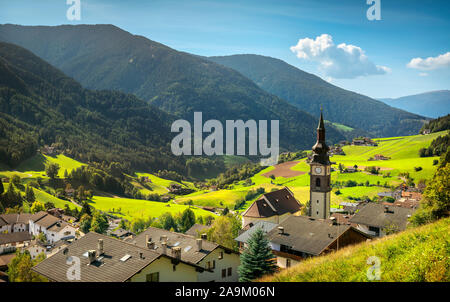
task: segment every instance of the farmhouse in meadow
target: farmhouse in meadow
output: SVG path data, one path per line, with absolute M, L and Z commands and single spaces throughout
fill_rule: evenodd
M 263 194 L 259 199 L 252 203 L 248 209 L 242 214 L 243 224 L 244 228 L 253 226 L 257 221 L 269 221 L 277 224 L 283 221 L 291 215 L 299 215 L 302 206 L 295 198 L 293 193 L 286 187 L 283 189 Z

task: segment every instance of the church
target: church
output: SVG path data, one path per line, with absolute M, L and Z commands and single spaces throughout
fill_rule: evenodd
M 317 130 L 317 141 L 312 148 L 313 152 L 310 163 L 310 202 L 309 215 L 313 218 L 328 219 L 330 216 L 330 197 L 331 187 L 330 183 L 331 177 L 331 163 L 329 159 L 328 151 L 330 150 L 325 141 L 325 129 L 322 111 L 321 113 L 319 123 Z

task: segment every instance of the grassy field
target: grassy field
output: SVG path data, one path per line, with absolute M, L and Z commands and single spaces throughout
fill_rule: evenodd
M 297 265 L 271 276 L 264 277 L 259 281 L 273 282 L 368 282 L 367 272 L 370 267 L 367 263 L 369 257 L 376 256 L 380 261 L 380 281 L 391 282 L 399 282 L 450 281 L 450 231 L 450 217 L 432 224 L 417 228 L 364 243 L 344 248 L 334 253 L 323 256 L 308 259 Z
M 333 167 L 337 170 L 340 162 L 345 166 L 358 165 L 359 171 L 368 166 L 382 167 L 379 175 L 373 175 L 363 171 L 352 173 L 342 173 L 338 171 L 332 172 L 332 182 L 352 180 L 364 184 L 368 181 L 371 186 L 344 187 L 339 191 L 343 194 L 335 195 L 335 189 L 332 193 L 332 206 L 336 206 L 342 201 L 352 201 L 349 197 L 354 198 L 359 198 L 366 196 L 373 198 L 377 193 L 390 190 L 382 187 L 385 183 L 390 186 L 396 186 L 402 182 L 398 175 L 402 172 L 409 172 L 416 182 L 421 179 L 431 179 L 438 166 L 433 166 L 433 161 L 439 157 L 420 158 L 418 154 L 419 149 L 428 146 L 437 137 L 446 133 L 441 132 L 428 135 L 422 135 L 377 139 L 378 147 L 354 146 L 343 146 L 346 156 L 331 156 L 331 161 L 336 163 Z M 236 201 L 244 197 L 248 190 L 264 186 L 267 192 L 275 188 L 289 187 L 301 203 L 305 203 L 309 198 L 309 174 L 307 173 L 290 178 L 278 177 L 273 180 L 262 175 L 271 171 L 275 167 L 268 167 L 251 178 L 253 185 L 244 187 L 244 180 L 232 185 L 230 189 L 211 192 L 207 191 L 197 192 L 176 199 L 176 201 L 182 203 L 192 200 L 194 204 L 221 207 L 225 206 L 232 207 Z M 309 166 L 304 159 L 290 169 L 309 173 Z M 384 161 L 367 161 L 376 154 L 381 154 L 392 159 Z M 414 167 L 422 167 L 421 171 L 415 171 Z
M 101 211 L 114 213 L 116 215 L 129 220 L 133 218 L 139 218 L 158 217 L 164 213 L 167 212 L 174 214 L 181 212 L 188 208 L 188 206 L 171 203 L 167 203 L 150 201 L 134 199 L 94 196 L 90 204 Z M 205 216 L 214 215 L 213 213 L 195 207 L 191 207 L 196 216 Z
M 349 201 L 353 198 L 360 198 L 364 196 L 374 197 L 377 193 L 388 190 L 382 187 L 385 183 L 390 186 L 399 184 L 403 181 L 399 177 L 400 172 L 409 172 L 415 182 L 421 179 L 431 179 L 437 167 L 432 164 L 438 157 L 421 158 L 418 154 L 419 148 L 428 147 L 432 140 L 446 132 L 441 132 L 428 135 L 420 135 L 375 139 L 379 143 L 378 147 L 358 146 L 344 146 L 345 156 L 338 155 L 331 157 L 331 161 L 336 163 L 333 167 L 337 170 L 339 162 L 348 167 L 356 164 L 361 171 L 366 166 L 374 166 L 381 167 L 381 175 L 372 175 L 362 171 L 355 173 L 341 173 L 336 171 L 332 172 L 332 182 L 352 180 L 364 184 L 368 181 L 371 186 L 344 187 L 340 189 L 341 194 L 336 196 L 334 189 L 331 196 L 332 200 L 331 205 L 336 208 L 340 202 Z M 192 200 L 194 205 L 233 209 L 236 201 L 243 199 L 249 190 L 263 187 L 266 192 L 286 186 L 293 191 L 296 198 L 302 203 L 306 203 L 309 198 L 309 165 L 302 158 L 291 170 L 307 172 L 303 174 L 289 178 L 277 177 L 273 180 L 262 175 L 271 171 L 275 167 L 268 167 L 251 177 L 252 185 L 248 186 L 242 181 L 234 183 L 227 190 L 211 191 L 197 191 L 193 193 L 175 198 L 175 202 L 181 206 Z M 46 162 L 58 163 L 61 168 L 58 176 L 63 177 L 65 170 L 70 171 L 84 164 L 62 155 L 52 157 L 39 154 L 24 162 L 14 171 L 0 171 L 0 177 L 10 177 L 15 174 L 19 175 L 26 182 L 37 177 L 46 178 L 44 170 Z M 93 204 L 97 208 L 104 210 L 121 207 L 127 217 L 134 217 L 154 212 L 160 213 L 161 204 L 139 200 L 127 199 L 119 205 L 119 201 L 114 198 L 97 197 Z M 147 195 L 154 193 L 161 195 L 168 193 L 167 187 L 176 182 L 158 177 L 149 173 L 135 173 L 132 184 L 139 189 L 142 194 Z M 225 157 L 226 164 L 231 165 L 245 161 L 242 157 L 234 156 Z M 392 158 L 384 161 L 367 161 L 377 153 Z M 141 185 L 136 179 L 142 176 L 148 176 L 152 183 L 147 183 L 148 188 Z M 195 189 L 192 182 L 182 182 L 181 185 Z M 248 207 L 254 199 L 246 202 L 242 210 Z M 422 171 L 415 171 L 414 167 L 421 167 Z

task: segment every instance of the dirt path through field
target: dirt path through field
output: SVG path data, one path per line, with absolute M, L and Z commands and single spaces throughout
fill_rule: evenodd
M 286 162 L 281 164 L 275 165 L 273 170 L 263 174 L 262 175 L 266 177 L 271 177 L 269 176 L 274 175 L 276 177 L 283 177 L 288 178 L 304 174 L 307 172 L 299 171 L 297 171 L 290 169 L 299 163 L 299 161 L 289 161 L 291 162 Z

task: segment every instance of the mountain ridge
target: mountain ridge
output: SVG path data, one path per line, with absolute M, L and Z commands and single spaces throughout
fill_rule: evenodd
M 373 99 L 366 96 L 337 87 L 314 75 L 303 71 L 279 59 L 265 56 L 249 54 L 207 57 L 212 61 L 237 70 L 252 80 L 263 89 L 287 101 L 312 115 L 317 116 L 321 105 L 328 114 L 325 119 L 358 129 L 370 132 L 375 136 L 389 136 L 414 134 L 418 132 L 426 118 L 391 107 L 378 100 Z
M 30 50 L 78 81 L 87 88 L 117 90 L 128 93 L 132 93 L 161 109 L 169 113 L 191 121 L 195 111 L 203 111 L 203 119 L 234 120 L 280 120 L 280 146 L 287 150 L 309 149 L 315 141 L 315 130 L 317 123 L 317 118 L 291 105 L 286 101 L 259 88 L 255 83 L 236 71 L 210 61 L 199 56 L 177 51 L 169 47 L 141 36 L 135 36 L 113 25 L 86 25 L 38 26 L 0 25 L 0 40 L 15 43 Z M 332 142 L 337 142 L 345 137 L 335 129 L 330 127 L 327 138 Z

